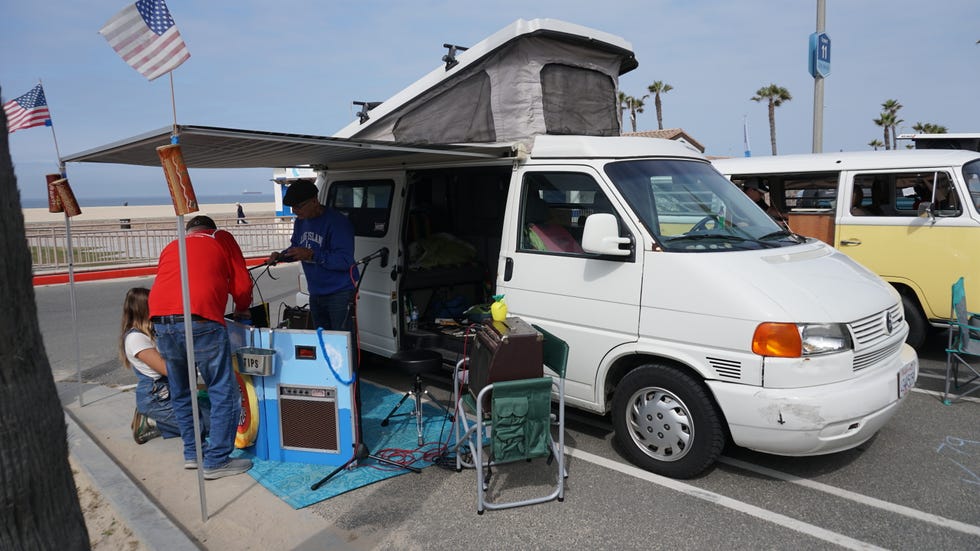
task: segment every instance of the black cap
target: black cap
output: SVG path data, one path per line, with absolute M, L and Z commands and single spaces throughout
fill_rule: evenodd
M 283 204 L 292 207 L 318 195 L 318 190 L 315 184 L 307 180 L 300 180 L 289 185 L 283 199 Z
M 205 215 L 198 215 L 190 219 L 185 226 L 185 231 L 189 231 L 192 229 L 198 229 L 202 228 L 207 229 L 217 229 L 216 225 L 213 219 Z
M 763 192 L 768 192 L 769 190 L 768 186 L 759 179 L 757 178 L 751 178 L 744 181 L 742 186 L 743 190 L 746 189 L 756 189 Z

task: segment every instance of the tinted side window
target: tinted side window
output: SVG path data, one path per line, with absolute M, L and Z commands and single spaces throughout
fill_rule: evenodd
M 339 181 L 331 184 L 326 204 L 344 213 L 350 220 L 357 236 L 382 237 L 387 233 L 390 216 L 390 210 L 394 187 L 394 182 L 390 180 L 362 180 L 358 181 Z

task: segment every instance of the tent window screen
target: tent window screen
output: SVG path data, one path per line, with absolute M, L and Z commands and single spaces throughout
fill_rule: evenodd
M 491 86 L 489 76 L 484 72 L 480 72 L 430 100 L 423 102 L 399 119 L 392 130 L 397 141 L 415 143 L 429 143 L 429 136 L 439 136 L 440 141 L 444 143 L 475 142 L 495 142 L 496 137 L 491 108 Z
M 594 70 L 560 64 L 547 64 L 542 69 L 540 75 L 544 116 L 547 134 L 576 135 L 616 136 L 620 133 L 616 109 L 615 82 L 608 75 Z

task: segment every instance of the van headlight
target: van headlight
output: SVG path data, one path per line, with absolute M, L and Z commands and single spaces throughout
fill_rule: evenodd
M 753 335 L 752 352 L 763 356 L 791 358 L 813 356 L 840 352 L 852 349 L 851 339 L 845 325 L 832 323 L 812 324 L 777 323 L 769 322 L 760 324 Z

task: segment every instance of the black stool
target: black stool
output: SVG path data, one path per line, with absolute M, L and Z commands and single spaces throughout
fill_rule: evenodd
M 405 393 L 401 399 L 391 411 L 381 422 L 381 426 L 387 426 L 391 418 L 406 415 L 416 416 L 419 447 L 423 444 L 422 417 L 422 394 L 428 396 L 430 400 L 444 410 L 448 416 L 450 412 L 446 406 L 435 400 L 422 383 L 422 373 L 434 373 L 441 368 L 443 362 L 441 354 L 432 350 L 420 349 L 401 351 L 391 356 L 390 360 L 394 366 L 415 376 L 412 389 Z M 415 400 L 415 406 L 413 411 L 404 413 L 396 414 L 396 412 L 408 398 L 413 396 Z

